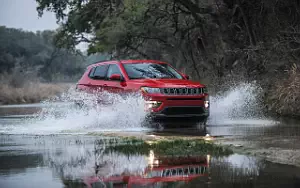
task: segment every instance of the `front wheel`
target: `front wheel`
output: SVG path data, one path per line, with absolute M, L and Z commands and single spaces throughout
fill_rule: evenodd
M 196 128 L 199 132 L 200 131 L 206 131 L 207 121 L 208 117 L 206 117 L 202 119 L 198 122 L 197 121 Z
M 157 130 L 158 131 L 163 131 L 164 129 L 164 124 L 161 122 L 148 117 L 147 117 L 143 120 L 142 125 L 142 127 L 144 127 Z
M 76 108 L 81 109 L 84 107 L 84 101 L 80 100 L 76 100 L 75 102 L 74 100 L 74 104 Z

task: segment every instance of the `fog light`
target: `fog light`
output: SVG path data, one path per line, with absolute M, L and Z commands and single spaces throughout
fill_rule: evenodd
M 158 108 L 162 103 L 163 102 L 155 101 L 145 101 L 146 107 L 147 109 Z
M 209 101 L 204 101 L 204 106 L 205 108 L 209 108 Z

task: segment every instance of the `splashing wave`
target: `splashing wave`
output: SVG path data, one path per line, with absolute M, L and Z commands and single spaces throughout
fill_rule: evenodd
M 263 112 L 263 106 L 261 100 L 262 92 L 262 88 L 260 87 L 255 83 L 243 83 L 239 85 L 230 88 L 225 92 L 221 94 L 211 97 L 211 112 L 209 124 L 216 125 L 231 125 L 235 124 L 242 125 L 274 125 L 276 122 L 272 120 L 269 120 Z
M 143 129 L 142 123 L 146 115 L 144 108 L 145 105 L 142 96 L 134 94 L 130 95 L 122 96 L 114 94 L 104 93 L 99 96 L 76 92 L 74 90 L 70 90 L 58 99 L 53 99 L 43 102 L 43 106 L 48 106 L 42 108 L 42 110 L 32 118 L 28 118 L 20 125 L 8 125 L 3 133 L 18 134 L 43 134 L 66 133 L 83 133 L 105 131 L 111 130 L 116 131 L 131 130 L 131 131 Z M 110 104 L 102 105 L 96 104 L 96 101 L 100 98 L 110 102 Z M 74 100 L 84 101 L 84 106 L 79 108 L 74 102 Z M 64 105 L 53 105 L 57 100 L 62 101 Z
M 41 106 L 42 110 L 33 118 L 28 118 L 13 124 L 5 124 L 0 127 L 0 133 L 9 134 L 57 134 L 61 133 L 74 134 L 83 134 L 108 131 L 141 131 L 150 129 L 141 126 L 146 116 L 144 100 L 140 94 L 122 96 L 114 94 L 104 93 L 100 95 L 94 95 L 76 92 L 72 89 L 58 98 L 44 101 Z M 211 113 L 208 124 L 209 126 L 234 125 L 274 125 L 276 122 L 269 120 L 262 114 L 263 110 L 260 100 L 262 89 L 254 83 L 245 83 L 234 87 L 230 88 L 225 92 L 220 95 L 211 97 Z M 79 108 L 74 105 L 74 100 L 85 101 L 84 108 Z M 111 102 L 105 105 L 97 105 L 96 101 L 100 99 Z

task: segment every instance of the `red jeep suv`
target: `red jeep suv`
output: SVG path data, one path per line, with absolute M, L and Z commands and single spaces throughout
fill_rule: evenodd
M 98 91 L 96 92 L 106 91 L 114 93 L 128 93 L 140 92 L 145 100 L 146 106 L 146 110 L 149 112 L 151 119 L 193 119 L 203 123 L 209 115 L 209 103 L 207 89 L 203 84 L 189 80 L 189 77 L 179 72 L 167 63 L 154 60 L 121 60 L 119 61 L 106 61 L 93 64 L 88 66 L 82 77 L 78 82 L 76 88 L 81 91 L 89 92 Z

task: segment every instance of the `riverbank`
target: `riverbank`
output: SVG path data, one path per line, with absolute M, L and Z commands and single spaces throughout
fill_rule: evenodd
M 1 84 L 0 87 L 0 105 L 15 104 L 22 104 L 37 103 L 50 98 L 58 96 L 72 87 L 72 84 L 68 83 L 49 83 L 33 82 L 29 82 L 19 87 L 14 87 L 7 84 Z
M 260 138 L 221 138 L 216 141 L 216 143 L 229 148 L 236 153 L 258 157 L 271 162 L 276 163 L 295 166 L 300 167 L 300 146 L 296 145 L 300 142 L 300 138 L 294 138 L 276 139 L 269 137 L 264 137 Z
M 288 77 L 276 82 L 273 83 L 275 84 L 269 88 L 271 89 L 266 89 L 265 93 L 264 103 L 266 106 L 268 111 L 278 115 L 279 116 L 292 117 L 296 118 L 300 118 L 300 72 L 296 65 L 289 72 L 290 73 Z
M 270 162 L 300 167 L 300 146 L 296 144 L 300 142 L 300 138 L 294 137 L 282 139 L 273 139 L 275 138 L 270 136 L 256 137 L 213 137 L 208 135 L 204 136 L 186 136 L 182 135 L 178 136 L 172 135 L 167 136 L 161 135 L 146 135 L 142 133 L 130 132 L 106 132 L 108 133 L 95 134 L 91 133 L 90 136 L 100 135 L 106 137 L 113 137 L 122 138 L 126 140 L 133 140 L 137 139 L 142 140 L 146 142 L 166 141 L 166 140 L 170 141 L 183 140 L 185 144 L 190 142 L 191 143 L 195 142 L 195 140 L 208 142 L 216 146 L 222 147 L 224 150 L 233 152 L 234 153 L 242 155 L 246 155 L 260 158 Z

